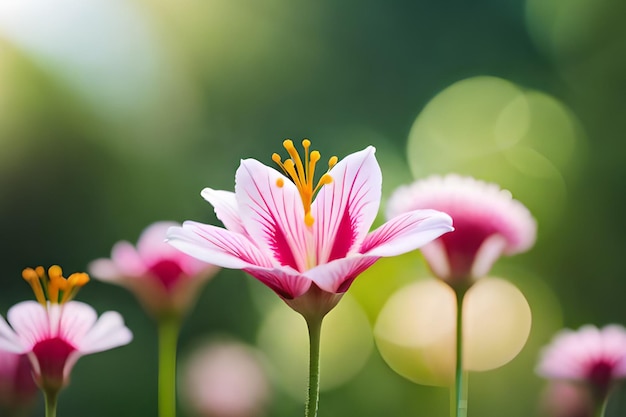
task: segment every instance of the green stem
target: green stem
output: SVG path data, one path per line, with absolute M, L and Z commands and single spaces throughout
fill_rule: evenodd
M 57 404 L 58 392 L 49 392 L 44 389 L 45 407 L 45 417 L 56 417 Z
M 176 317 L 167 316 L 160 319 L 158 323 L 159 353 L 158 399 L 159 417 L 176 417 L 176 356 L 177 344 L 180 326 L 178 318 Z
M 603 400 L 599 402 L 594 413 L 594 417 L 604 417 L 605 415 L 606 410 L 608 402 L 608 394 Z
M 323 317 L 315 318 L 305 318 L 307 323 L 310 343 L 309 380 L 308 393 L 305 411 L 305 417 L 316 417 L 319 400 L 320 362 L 320 351 L 321 329 Z
M 466 417 L 468 409 L 467 392 L 468 394 L 468 373 L 463 370 L 463 302 L 466 291 L 466 289 L 455 289 L 457 303 L 456 326 L 456 360 L 454 402 L 454 417 Z

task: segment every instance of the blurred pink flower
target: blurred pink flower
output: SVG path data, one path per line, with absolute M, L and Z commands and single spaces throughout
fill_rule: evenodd
M 549 383 L 543 393 L 541 400 L 541 406 L 542 414 L 551 417 L 593 417 L 593 402 L 588 387 L 580 383 L 558 380 L 554 380 Z
M 0 415 L 6 415 L 2 413 L 2 409 L 9 415 L 18 415 L 19 412 L 31 406 L 37 392 L 37 387 L 33 378 L 30 361 L 26 354 L 19 354 L 0 350 Z
M 205 188 L 201 195 L 214 206 L 217 216 L 224 224 L 225 228 L 188 221 L 181 227 L 172 227 L 168 233 L 169 242 L 181 250 L 202 260 L 228 268 L 242 269 L 272 289 L 291 307 L 305 316 L 323 316 L 334 307 L 356 277 L 381 257 L 398 255 L 415 249 L 452 229 L 450 216 L 433 210 L 411 211 L 391 220 L 368 235 L 369 230 L 377 214 L 381 196 L 382 175 L 371 146 L 338 162 L 336 156 L 329 160 L 329 171 L 321 176 L 316 185 L 314 181 L 315 167 L 321 156 L 318 151 L 309 152 L 310 141 L 303 140 L 304 155 L 301 159 L 292 142 L 287 140 L 282 143 L 291 157 L 283 162 L 277 153 L 272 158 L 280 167 L 285 175 L 253 159 L 242 160 L 235 177 L 235 193 Z
M 509 191 L 500 189 L 499 185 L 453 174 L 442 176 L 433 176 L 398 188 L 389 199 L 387 207 L 387 216 L 391 218 L 416 209 L 431 208 L 445 212 L 453 218 L 455 230 L 424 246 L 421 250 L 434 275 L 452 284 L 469 284 L 468 280 L 485 276 L 489 271 L 496 260 L 502 255 L 511 255 L 526 251 L 534 244 L 536 236 L 536 222 L 526 207 L 518 201 L 513 199 Z
M 120 314 L 116 312 L 106 312 L 98 318 L 94 309 L 87 304 L 70 300 L 89 279 L 87 274 L 81 273 L 72 274 L 68 279 L 64 278 L 60 267 L 54 266 L 49 269 L 47 277 L 42 267 L 35 269 L 26 268 L 22 274 L 34 290 L 38 302 L 32 301 L 21 302 L 10 308 L 7 314 L 9 324 L 0 316 L 0 350 L 21 354 L 27 354 L 31 362 L 36 384 L 46 392 L 55 393 L 67 384 L 72 367 L 81 356 L 106 350 L 127 344 L 132 340 L 132 333 L 125 325 Z
M 111 259 L 98 259 L 90 263 L 88 268 L 91 275 L 99 280 L 121 285 L 133 292 L 144 308 L 156 317 L 173 313 L 180 315 L 187 311 L 204 283 L 218 271 L 218 267 L 200 261 L 183 253 L 165 242 L 166 232 L 169 228 L 179 224 L 173 222 L 161 221 L 148 226 L 139 237 L 136 248 L 127 241 L 118 242 L 113 246 Z
M 211 342 L 197 349 L 187 360 L 183 369 L 182 391 L 188 405 L 197 415 L 205 417 L 260 417 L 266 414 L 271 392 L 269 380 L 258 353 L 244 344 L 232 341 Z
M 595 396 L 602 398 L 606 396 L 615 382 L 626 378 L 626 329 L 619 325 L 608 325 L 601 329 L 591 325 L 585 325 L 577 331 L 566 329 L 556 334 L 551 343 L 542 350 L 536 371 L 539 375 L 549 379 L 569 380 L 587 383 L 592 389 Z

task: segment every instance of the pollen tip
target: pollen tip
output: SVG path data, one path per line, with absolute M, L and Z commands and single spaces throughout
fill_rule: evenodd
M 85 285 L 89 282 L 90 279 L 88 274 L 83 272 L 78 272 L 80 273 L 73 273 L 68 279 L 69 283 L 74 286 L 81 287 Z
M 26 281 L 30 281 L 34 279 L 38 279 L 38 276 L 36 272 L 33 268 L 25 268 L 22 272 L 22 276 Z
M 328 174 L 324 174 L 320 179 L 320 184 L 326 185 L 332 183 L 333 180 L 332 176 Z
M 283 178 L 277 178 L 276 183 L 277 187 L 282 188 L 284 186 L 284 182 Z
M 318 162 L 321 157 L 320 152 L 316 150 L 310 153 L 310 161 L 313 162 Z
M 279 163 L 281 162 L 281 158 L 279 154 L 277 153 L 273 153 L 271 158 L 275 163 Z
M 310 147 L 311 143 L 311 141 L 307 139 L 303 139 L 302 144 L 302 145 L 305 149 Z
M 289 139 L 287 139 L 283 141 L 283 145 L 286 150 L 294 149 L 293 141 Z
M 39 266 L 35 268 L 35 271 L 38 277 L 43 278 L 45 277 L 45 270 L 43 266 Z
M 54 265 L 48 268 L 48 276 L 52 279 L 58 277 L 62 277 L 62 268 L 58 265 Z
M 333 168 L 336 165 L 338 161 L 338 157 L 337 156 L 333 156 L 329 159 L 328 166 L 329 164 L 329 169 Z

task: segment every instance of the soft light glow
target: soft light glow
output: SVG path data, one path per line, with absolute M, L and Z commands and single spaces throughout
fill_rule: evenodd
M 538 218 L 545 219 L 559 215 L 564 208 L 566 193 L 566 179 L 577 173 L 584 151 L 581 131 L 578 121 L 564 104 L 543 93 L 522 88 L 506 80 L 494 77 L 481 76 L 462 80 L 443 90 L 428 103 L 416 119 L 410 131 L 408 143 L 408 159 L 414 178 L 421 178 L 435 173 L 440 174 L 454 172 L 497 183 L 513 192 L 517 198 L 524 202 Z
M 348 293 L 333 311 L 326 316 L 322 329 L 321 348 L 321 390 L 328 390 L 339 387 L 349 381 L 362 369 L 370 355 L 373 346 L 369 322 L 363 310 Z M 276 303 L 275 307 L 268 313 L 261 325 L 258 336 L 258 345 L 263 350 L 275 372 L 281 386 L 296 399 L 303 399 L 306 387 L 308 353 L 308 336 L 302 318 L 294 313 L 282 303 Z
M 381 311 L 375 327 L 376 343 L 384 359 L 396 372 L 414 382 L 429 385 L 449 385 L 453 380 L 455 349 L 455 330 L 456 302 L 453 290 L 440 280 L 427 279 L 404 287 L 394 294 Z M 513 284 L 498 278 L 483 278 L 470 288 L 464 301 L 464 357 L 465 369 L 472 371 L 484 371 L 497 368 L 509 362 L 520 352 L 528 337 L 531 325 L 531 314 L 529 306 L 523 295 Z

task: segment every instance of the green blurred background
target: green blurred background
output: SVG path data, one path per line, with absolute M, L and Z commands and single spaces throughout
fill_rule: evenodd
M 626 322 L 624 261 L 626 152 L 622 144 L 626 127 L 626 3 L 620 0 L 568 0 L 392 1 L 124 0 L 4 0 L 0 5 L 0 223 L 3 244 L 0 313 L 32 294 L 19 275 L 24 266 L 61 264 L 67 273 L 84 269 L 90 260 L 109 255 L 112 245 L 123 238 L 134 243 L 145 226 L 159 220 L 216 222 L 211 207 L 199 197 L 202 187 L 232 190 L 239 159 L 251 156 L 268 164 L 284 138 L 310 138 L 324 157 L 343 156 L 373 143 L 383 170 L 385 198 L 398 185 L 432 173 L 460 172 L 503 184 L 530 208 L 540 224 L 537 244 L 529 253 L 498 262 L 493 273 L 514 282 L 525 294 L 534 312 L 530 341 L 520 355 L 504 368 L 470 376 L 470 416 L 537 416 L 543 381 L 532 372 L 540 347 L 561 327 Z M 156 334 L 154 325 L 127 291 L 93 281 L 78 296 L 99 310 L 120 310 L 136 337 L 129 346 L 82 359 L 75 368 L 70 386 L 60 395 L 59 416 L 156 416 Z M 392 372 L 373 348 L 354 378 L 322 394 L 320 416 L 447 416 L 447 389 L 415 385 Z M 204 290 L 183 326 L 180 345 L 181 362 L 199 341 L 211 335 L 226 334 L 255 346 L 266 315 L 265 298 L 274 299 L 269 291 L 239 271 L 222 271 Z M 385 298 L 404 283 L 428 275 L 417 253 L 405 269 L 401 261 L 384 260 L 354 285 L 354 295 L 372 324 Z M 274 373 L 275 392 L 268 416 L 302 415 L 302 401 L 284 389 L 279 373 Z M 617 396 L 609 407 L 609 416 L 624 415 L 626 406 Z M 182 403 L 180 415 L 193 415 Z M 41 400 L 32 415 L 41 415 Z

